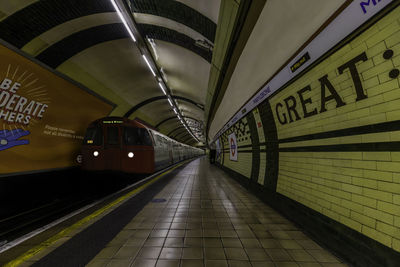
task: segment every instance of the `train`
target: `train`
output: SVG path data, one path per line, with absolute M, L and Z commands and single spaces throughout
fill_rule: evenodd
M 105 117 L 94 121 L 88 127 L 83 142 L 81 153 L 82 156 L 81 169 L 91 171 L 118 171 L 127 173 L 150 174 L 160 170 L 181 161 L 199 156 L 204 154 L 204 150 L 186 145 L 170 138 L 136 120 L 120 117 Z

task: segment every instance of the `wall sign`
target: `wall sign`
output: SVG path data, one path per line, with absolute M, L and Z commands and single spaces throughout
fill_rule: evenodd
M 238 160 L 237 145 L 236 137 L 235 133 L 233 133 L 228 136 L 229 147 L 230 149 L 230 160 L 232 161 L 236 161 Z
M 84 134 L 88 124 L 94 120 L 108 115 L 113 108 L 112 104 L 90 93 L 88 89 L 84 89 L 57 74 L 25 57 L 0 43 L 0 176 L 16 173 L 62 168 L 77 165 L 76 157 L 79 153 Z
M 285 67 L 275 76 L 271 80 L 270 82 L 260 89 L 258 93 L 246 103 L 244 107 L 238 112 L 225 124 L 223 128 L 219 130 L 214 139 L 215 140 L 232 125 L 243 117 L 260 103 L 273 93 L 279 89 L 285 84 L 298 75 L 301 71 L 314 62 L 367 21 L 393 1 L 394 0 L 356 0 L 351 3 L 317 36 Z M 307 52 L 309 59 L 304 61 L 300 67 L 300 64 L 294 72 L 291 70 L 291 66 L 296 66 L 296 62 L 300 62 Z M 246 110 L 246 112 L 241 111 Z
M 309 54 L 307 51 L 303 56 L 294 63 L 290 68 L 292 72 L 293 73 L 306 63 L 310 58 Z

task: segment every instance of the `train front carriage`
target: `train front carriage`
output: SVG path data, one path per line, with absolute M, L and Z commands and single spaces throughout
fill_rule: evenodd
M 82 164 L 82 168 L 86 170 L 107 170 L 120 171 L 132 173 L 154 173 L 154 154 L 153 141 L 148 130 L 141 124 L 135 121 L 120 118 L 116 119 L 110 118 L 106 118 L 95 121 L 88 127 L 83 146 L 82 151 L 83 160 Z

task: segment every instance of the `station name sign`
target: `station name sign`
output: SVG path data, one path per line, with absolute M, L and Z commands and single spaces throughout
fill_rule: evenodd
M 303 65 L 309 60 L 310 60 L 310 56 L 308 52 L 307 52 L 294 63 L 290 68 L 292 72 L 293 73 Z

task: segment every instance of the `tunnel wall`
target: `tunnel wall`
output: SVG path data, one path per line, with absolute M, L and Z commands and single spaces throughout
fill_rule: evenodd
M 302 226 L 322 243 L 332 248 L 349 261 L 359 266 L 396 266 L 400 260 L 400 96 L 398 68 L 400 70 L 400 6 L 376 21 L 370 23 L 339 44 L 321 59 L 307 69 L 293 81 L 279 90 L 220 135 L 217 142 L 221 148 L 217 153 L 219 166 L 231 174 L 260 197 Z M 233 132 L 236 136 L 237 148 L 230 149 L 231 143 L 229 137 Z M 230 159 L 230 153 L 237 153 L 237 161 Z

